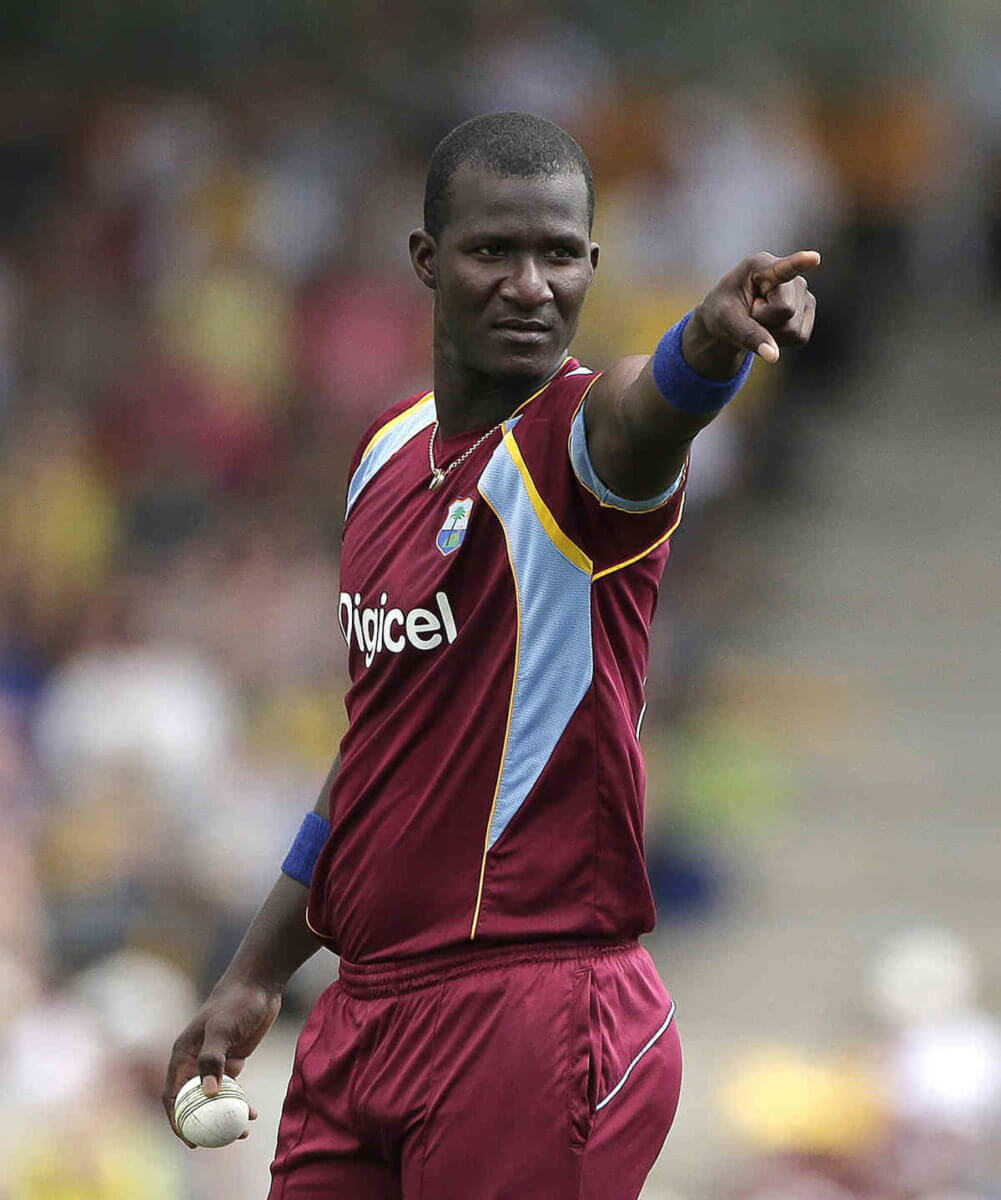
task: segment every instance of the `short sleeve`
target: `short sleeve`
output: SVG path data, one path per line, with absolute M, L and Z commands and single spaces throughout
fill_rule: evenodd
M 678 477 L 661 495 L 635 502 L 618 496 L 601 481 L 589 454 L 584 416 L 588 391 L 599 375 L 572 364 L 569 369 L 526 409 L 512 429 L 527 473 L 557 527 L 591 562 L 594 578 L 617 571 L 664 545 L 681 521 L 688 470 L 687 462 Z

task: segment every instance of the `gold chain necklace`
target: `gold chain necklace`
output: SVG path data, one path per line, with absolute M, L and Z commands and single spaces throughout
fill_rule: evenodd
M 429 460 L 432 478 L 429 484 L 429 490 L 433 490 L 442 484 L 447 476 L 473 453 L 483 442 L 502 426 L 507 418 L 503 418 L 483 435 L 460 456 L 444 468 L 437 467 L 434 460 L 433 449 L 434 440 L 438 430 L 438 420 L 434 421 L 431 431 L 428 447 Z
M 429 462 L 432 476 L 429 485 L 429 490 L 433 490 L 442 484 L 447 475 L 464 461 L 489 437 L 510 418 L 505 417 L 485 433 L 457 459 L 444 468 L 438 468 L 435 463 L 433 453 L 433 443 L 439 427 L 437 419 L 433 423 L 428 446 Z M 566 354 L 559 364 L 542 386 L 529 399 L 535 399 L 560 372 L 570 356 Z M 528 401 L 518 406 L 522 408 Z

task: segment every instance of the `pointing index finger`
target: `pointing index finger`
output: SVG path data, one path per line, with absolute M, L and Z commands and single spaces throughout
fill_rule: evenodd
M 802 250 L 776 260 L 763 270 L 754 273 L 753 280 L 763 296 L 767 297 L 775 288 L 818 266 L 821 260 L 819 252 L 812 250 Z

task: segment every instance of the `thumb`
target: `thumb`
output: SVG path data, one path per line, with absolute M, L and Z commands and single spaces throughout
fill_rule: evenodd
M 202 1088 L 206 1095 L 216 1095 L 220 1088 L 230 1040 L 224 1031 L 210 1023 L 206 1028 L 201 1051 L 197 1059 L 198 1069 L 202 1082 Z
M 734 344 L 756 354 L 766 362 L 773 363 L 777 361 L 780 353 L 778 346 L 769 331 L 748 315 L 730 310 L 726 315 L 724 321 L 727 335 Z

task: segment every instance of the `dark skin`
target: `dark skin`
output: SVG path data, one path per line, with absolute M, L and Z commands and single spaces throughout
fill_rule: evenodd
M 598 264 L 599 248 L 590 237 L 584 176 L 573 172 L 527 178 L 502 176 L 466 163 L 452 176 L 446 223 L 437 240 L 423 229 L 410 234 L 410 253 L 416 275 L 434 294 L 434 387 L 441 437 L 487 428 L 505 418 L 559 368 L 576 331 L 580 312 Z M 681 350 L 692 369 L 713 380 L 735 376 L 749 350 L 769 362 L 778 361 L 780 345 L 804 345 L 812 330 L 816 303 L 802 275 L 821 261 L 816 251 L 801 251 L 783 258 L 765 253 L 752 255 L 732 270 L 700 303 L 686 329 Z M 617 361 L 592 387 L 585 406 L 588 445 L 597 472 L 608 487 L 626 499 L 642 500 L 661 493 L 678 477 L 693 438 L 716 414 L 694 416 L 672 407 L 655 386 L 649 356 L 634 356 Z
M 580 312 L 598 263 L 599 248 L 590 238 L 585 180 L 575 173 L 530 178 L 504 177 L 466 164 L 453 176 L 447 222 L 437 240 L 422 229 L 410 234 L 410 252 L 416 274 L 434 293 L 434 393 L 442 438 L 497 425 L 559 369 L 575 333 Z M 164 1085 L 163 1104 L 173 1129 L 173 1101 L 184 1082 L 199 1073 L 207 1095 L 216 1093 L 223 1072 L 236 1077 L 278 1015 L 287 981 L 323 944 L 304 922 L 307 888 L 283 873 L 254 919 L 235 956 L 203 1006 L 175 1042 Z M 781 259 L 763 252 L 744 260 L 704 298 L 686 329 L 682 349 L 689 366 L 711 379 L 732 378 L 748 351 L 774 363 L 781 345 L 805 344 L 812 331 L 815 303 L 802 276 L 821 261 L 816 251 L 801 251 Z M 643 499 L 665 490 L 677 477 L 695 435 L 715 414 L 695 417 L 672 407 L 654 385 L 649 357 L 639 355 L 616 362 L 591 388 L 585 407 L 589 450 L 600 477 L 615 493 L 628 499 Z M 314 809 L 325 817 L 339 763 L 336 759 Z
M 217 1094 L 224 1072 L 235 1079 L 280 1012 L 284 990 L 293 975 L 323 944 L 304 922 L 308 888 L 283 872 L 252 922 L 227 969 L 199 1011 L 175 1041 L 165 1078 L 162 1102 L 173 1132 L 191 1149 L 197 1148 L 181 1136 L 174 1121 L 174 1101 L 179 1090 L 188 1079 L 200 1074 L 205 1094 Z M 336 757 L 313 810 L 329 820 L 329 795 L 341 763 Z M 250 1119 L 255 1121 L 258 1112 L 251 1106 Z

